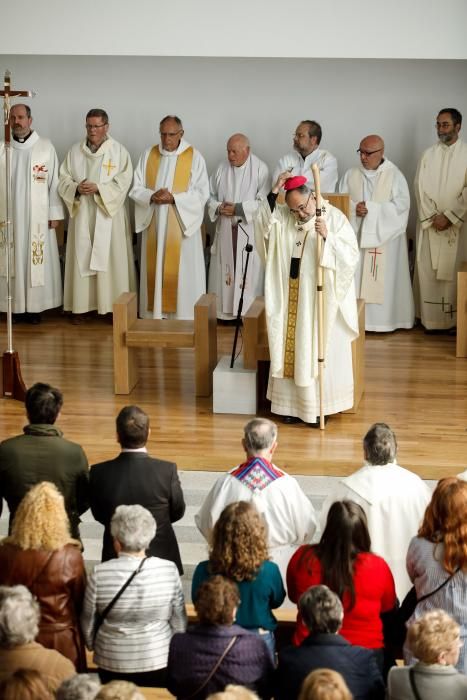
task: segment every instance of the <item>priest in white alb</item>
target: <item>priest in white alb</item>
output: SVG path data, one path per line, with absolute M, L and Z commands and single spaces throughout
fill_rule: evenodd
M 338 179 L 338 166 L 336 158 L 327 150 L 320 148 L 320 144 L 322 137 L 322 129 L 319 123 L 313 120 L 303 120 L 298 125 L 293 136 L 293 151 L 280 158 L 273 173 L 272 182 L 276 182 L 280 174 L 287 171 L 292 175 L 302 175 L 306 177 L 307 184 L 312 187 L 313 181 L 312 167 L 315 163 L 320 170 L 321 191 L 326 194 L 335 192 Z
M 14 315 L 25 314 L 25 320 L 34 323 L 40 323 L 40 313 L 47 309 L 60 306 L 62 302 L 62 288 L 59 256 L 55 229 L 64 216 L 63 206 L 57 191 L 59 166 L 55 149 L 49 140 L 41 137 L 31 128 L 32 120 L 30 107 L 24 104 L 15 104 L 10 111 L 10 123 L 13 137 L 11 143 L 11 184 L 13 224 L 12 263 L 12 307 Z M 0 311 L 7 311 L 7 282 L 6 278 L 7 248 L 4 227 L 0 235 Z M 0 222 L 6 221 L 5 162 L 5 146 L 3 141 L 0 145 Z
M 126 205 L 126 196 L 130 187 L 133 174 L 131 160 L 127 150 L 108 134 L 109 122 L 107 113 L 98 107 L 90 110 L 86 116 L 87 139 L 72 146 L 60 168 L 59 191 L 67 207 L 70 216 L 65 267 L 64 309 L 76 315 L 73 320 L 79 322 L 85 313 L 96 310 L 100 315 L 112 312 L 114 302 L 122 292 L 136 291 L 136 280 L 132 244 L 132 237 Z
M 243 312 L 246 312 L 256 296 L 262 296 L 264 292 L 264 264 L 255 247 L 253 220 L 260 200 L 266 200 L 270 188 L 269 175 L 267 165 L 251 152 L 248 138 L 242 134 L 233 134 L 227 142 L 227 159 L 221 163 L 210 179 L 210 197 L 208 203 L 208 213 L 212 222 L 216 222 L 216 228 L 211 249 L 208 290 L 216 294 L 217 300 L 217 315 L 219 319 L 230 320 L 236 317 L 246 262 L 245 247 L 249 242 L 253 247 L 248 264 L 244 293 Z
M 436 125 L 439 142 L 424 152 L 416 172 L 415 187 L 418 209 L 416 277 L 414 287 L 416 300 L 417 314 L 426 330 L 431 331 L 453 329 L 457 322 L 457 272 L 462 262 L 467 259 L 467 144 L 459 138 L 462 121 L 462 114 L 456 108 L 444 108 L 438 113 Z
M 290 177 L 290 173 L 284 172 L 279 176 L 268 198 L 268 203 L 259 208 L 256 230 L 266 258 L 265 285 L 266 317 L 271 365 L 267 396 L 271 401 L 271 412 L 284 416 L 284 422 L 303 421 L 319 427 L 320 404 L 318 372 L 317 317 L 317 270 L 319 262 L 323 269 L 324 285 L 324 375 L 323 408 L 326 416 L 351 408 L 354 402 L 351 342 L 358 336 L 358 323 L 354 281 L 354 274 L 360 256 L 354 231 L 345 216 L 337 209 L 324 200 L 323 215 L 317 219 L 315 197 L 303 176 Z M 286 203 L 282 205 L 275 202 L 282 185 L 286 191 Z M 317 241 L 319 235 L 323 240 L 321 259 L 317 260 Z
M 160 123 L 161 143 L 146 149 L 139 159 L 130 196 L 135 201 L 135 217 L 136 231 L 142 233 L 141 244 L 140 315 L 144 318 L 160 318 L 193 319 L 195 303 L 206 290 L 206 274 L 201 229 L 204 213 L 204 207 L 209 197 L 209 183 L 205 161 L 201 154 L 183 138 L 184 132 L 181 120 L 175 116 L 167 116 Z
M 357 296 L 365 300 L 365 327 L 366 331 L 387 332 L 400 328 L 412 329 L 414 322 L 414 304 L 409 265 L 406 232 L 410 203 L 410 197 L 407 182 L 400 170 L 384 156 L 384 141 L 379 135 L 370 135 L 361 140 L 358 151 L 361 165 L 347 171 L 339 183 L 339 192 L 351 194 L 351 213 L 350 220 L 358 239 L 360 250 L 360 263 L 356 273 L 356 286 Z
M 269 552 L 272 560 L 279 566 L 285 585 L 287 565 L 294 552 L 300 545 L 311 542 L 317 526 L 317 519 L 313 506 L 295 478 L 275 465 L 272 460 L 277 446 L 278 428 L 273 422 L 265 418 L 254 418 L 245 425 L 242 446 L 246 454 L 246 461 L 220 476 L 212 486 L 195 518 L 196 525 L 207 541 L 210 542 L 212 530 L 219 517 L 226 506 L 237 501 L 251 501 L 263 516 L 267 526 Z
M 397 463 L 397 443 L 395 434 L 386 423 L 376 423 L 370 427 L 363 440 L 364 466 L 349 476 L 336 481 L 324 503 L 320 515 L 321 528 L 324 529 L 329 509 L 334 502 L 340 500 L 352 500 L 362 507 L 366 515 L 371 541 L 371 551 L 384 558 L 389 565 L 395 581 L 398 598 L 401 602 L 412 585 L 406 570 L 406 555 L 410 541 L 417 533 L 423 519 L 426 508 L 431 499 L 431 491 L 420 477 Z

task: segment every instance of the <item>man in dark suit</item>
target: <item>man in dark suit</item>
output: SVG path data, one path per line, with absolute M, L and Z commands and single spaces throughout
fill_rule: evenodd
M 296 700 L 299 696 L 302 683 L 311 671 L 321 668 L 331 669 L 341 673 L 355 700 L 383 700 L 385 696 L 384 682 L 377 666 L 375 654 L 372 650 L 352 645 L 338 633 L 342 625 L 343 615 L 343 606 L 337 595 L 324 585 L 310 587 L 299 599 L 299 608 L 302 618 L 310 633 L 299 647 L 286 647 L 279 654 L 275 700 Z
M 148 554 L 173 561 L 177 566 L 181 575 L 183 571 L 179 549 L 172 523 L 183 517 L 185 510 L 185 503 L 175 463 L 159 460 L 149 456 L 146 449 L 146 444 L 149 434 L 149 418 L 138 406 L 127 406 L 121 410 L 116 420 L 117 438 L 122 449 L 118 458 L 92 466 L 90 473 L 90 492 L 91 508 L 94 518 L 105 526 L 103 541 L 102 561 L 108 560 L 116 556 L 110 531 L 110 522 L 117 506 L 138 504 L 148 509 L 155 518 L 157 525 L 156 535 L 149 547 Z

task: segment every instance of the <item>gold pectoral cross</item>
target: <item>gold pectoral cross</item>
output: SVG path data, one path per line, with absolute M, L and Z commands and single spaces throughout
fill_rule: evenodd
M 109 156 L 109 160 L 107 164 L 103 163 L 103 168 L 106 168 L 107 170 L 107 175 L 110 176 L 112 170 L 116 168 L 116 165 L 112 164 L 111 158 Z

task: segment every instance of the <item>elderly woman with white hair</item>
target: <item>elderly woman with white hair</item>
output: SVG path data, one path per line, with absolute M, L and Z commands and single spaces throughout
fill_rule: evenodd
M 99 677 L 104 684 L 112 680 L 126 680 L 145 687 L 164 687 L 166 683 L 167 661 L 170 641 L 174 632 L 183 632 L 186 627 L 185 603 L 179 574 L 176 566 L 173 562 L 155 557 L 146 557 L 145 552 L 155 535 L 156 523 L 151 513 L 140 505 L 122 505 L 117 507 L 111 522 L 111 532 L 117 557 L 97 565 L 89 579 L 86 591 L 82 619 L 82 627 L 88 649 L 94 649 L 94 661 L 98 667 Z
M 77 674 L 71 678 L 63 682 L 58 689 L 56 693 L 56 700 L 94 700 L 101 688 L 101 684 L 98 678 L 93 674 Z
M 38 634 L 39 628 L 40 610 L 39 605 L 27 588 L 21 584 L 13 587 L 0 586 L 0 681 L 6 678 L 19 669 L 24 669 L 38 671 L 45 677 L 50 690 L 55 691 L 62 682 L 75 674 L 75 668 L 72 662 L 57 651 L 48 649 L 34 641 Z

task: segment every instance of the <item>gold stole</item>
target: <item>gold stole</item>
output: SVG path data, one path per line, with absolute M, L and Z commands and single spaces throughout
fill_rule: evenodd
M 163 269 L 162 292 L 162 311 L 167 313 L 176 312 L 180 255 L 182 236 L 181 226 L 175 211 L 175 204 L 169 204 Z M 154 300 L 156 276 L 157 244 L 156 213 L 154 210 L 147 232 L 146 254 L 147 274 L 147 306 L 149 311 L 154 310 Z M 173 194 L 187 191 L 191 172 L 193 157 L 193 148 L 189 147 L 177 157 L 172 189 Z M 155 189 L 161 156 L 158 146 L 154 146 L 149 155 L 146 167 L 146 188 Z
M 289 272 L 289 284 L 287 326 L 284 359 L 284 370 L 283 372 L 284 378 L 294 378 L 295 372 L 295 341 L 299 294 L 300 278 L 300 271 L 301 259 L 308 235 L 308 231 L 303 232 L 300 226 L 298 231 L 301 235 L 297 237 L 296 244 L 300 241 L 299 250 L 299 255 L 295 256 L 297 263 L 297 275 L 294 279 Z

